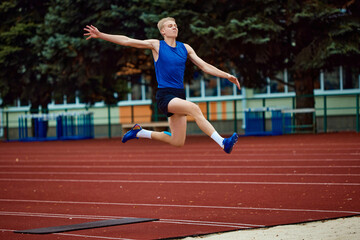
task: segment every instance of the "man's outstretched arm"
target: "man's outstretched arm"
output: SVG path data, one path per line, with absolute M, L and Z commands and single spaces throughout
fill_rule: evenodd
M 229 81 L 233 83 L 240 89 L 240 84 L 237 78 L 236 77 L 217 68 L 212 65 L 207 63 L 199 57 L 197 55 L 193 49 L 187 44 L 185 44 L 186 49 L 187 49 L 190 60 L 204 72 L 209 74 L 215 76 L 228 79 Z
M 158 44 L 158 40 L 153 39 L 147 40 L 141 40 L 130 38 L 126 36 L 122 35 L 113 35 L 100 32 L 96 27 L 92 25 L 88 25 L 84 29 L 87 33 L 84 34 L 84 36 L 89 36 L 85 39 L 88 40 L 92 38 L 97 38 L 117 44 L 124 46 L 128 46 L 132 47 L 156 50 L 156 44 Z

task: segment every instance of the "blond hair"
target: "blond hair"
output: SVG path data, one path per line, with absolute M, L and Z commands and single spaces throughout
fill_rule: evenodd
M 170 17 L 165 17 L 167 18 L 163 18 L 158 22 L 157 26 L 160 32 L 161 32 L 162 28 L 164 27 L 164 23 L 167 21 L 171 21 L 169 20 L 176 22 L 174 18 Z

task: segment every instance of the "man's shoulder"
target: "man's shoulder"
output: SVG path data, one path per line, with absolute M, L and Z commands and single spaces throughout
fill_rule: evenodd
M 183 42 L 177 41 L 177 42 L 182 44 L 186 47 L 190 46 L 189 45 L 189 44 Z
M 151 49 L 156 50 L 154 51 L 158 51 L 160 44 L 160 40 L 156 39 L 146 39 L 148 40 L 143 40 L 152 46 Z
M 190 53 L 193 51 L 192 47 L 188 44 L 187 43 L 183 43 L 183 44 L 189 54 Z

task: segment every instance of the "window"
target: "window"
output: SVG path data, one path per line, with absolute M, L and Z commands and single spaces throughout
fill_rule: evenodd
M 340 66 L 326 71 L 320 71 L 318 75 L 314 80 L 314 89 L 320 92 L 328 90 L 336 90 L 340 91 L 354 89 L 359 89 L 360 81 L 360 69 L 351 67 L 344 67 Z M 289 93 L 294 92 L 294 74 L 285 69 L 282 77 L 282 72 L 279 72 L 274 79 L 267 78 L 267 86 L 264 86 L 254 89 L 254 94 L 264 94 L 285 93 Z M 284 83 L 274 80 L 279 79 L 284 81 Z M 289 83 L 290 85 L 284 84 Z
M 293 79 L 292 76 L 288 76 L 288 73 L 286 69 L 283 71 L 278 72 L 271 80 L 268 76 L 266 79 L 267 85 L 262 86 L 254 89 L 254 93 L 257 94 L 267 94 L 282 93 L 286 93 L 292 91 L 293 91 L 293 87 L 287 85 L 286 83 L 288 82 L 293 83 Z
M 267 85 L 265 85 L 254 89 L 254 94 L 266 94 L 267 92 Z
M 205 95 L 206 97 L 211 96 L 217 96 L 217 78 L 213 76 L 211 76 L 207 74 L 205 74 L 203 78 L 205 86 Z
M 137 75 L 132 75 L 131 77 L 130 75 L 131 83 L 131 100 L 141 100 L 142 98 L 142 91 L 141 87 L 142 87 L 141 77 Z
M 144 77 L 145 85 L 145 99 L 152 99 L 152 88 L 150 84 L 151 82 L 151 78 L 150 76 L 146 76 Z
M 223 96 L 233 95 L 234 88 L 233 87 L 234 84 L 227 79 L 221 78 L 220 81 L 220 86 L 221 92 L 220 90 L 221 96 Z
M 334 68 L 333 70 L 329 71 L 325 71 L 324 74 L 324 82 L 325 90 L 339 90 L 340 88 L 340 81 L 339 68 Z
M 284 83 L 276 80 L 278 79 L 284 82 L 284 72 L 278 72 L 275 76 L 275 78 L 274 79 L 270 79 L 270 92 L 273 93 L 281 93 L 285 92 Z
M 344 67 L 343 66 L 342 71 L 343 89 L 352 89 L 359 88 L 359 73 L 360 75 L 359 69 L 354 68 L 350 67 Z
M 189 97 L 200 97 L 201 95 L 201 76 L 199 72 L 195 72 L 194 75 L 194 77 L 189 85 Z

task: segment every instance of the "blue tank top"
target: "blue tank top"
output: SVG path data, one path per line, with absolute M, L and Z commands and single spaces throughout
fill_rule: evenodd
M 167 44 L 164 40 L 161 40 L 160 43 L 158 61 L 154 62 L 157 81 L 158 83 L 158 88 L 174 88 L 183 89 L 184 87 L 183 81 L 186 61 L 188 52 L 183 43 L 176 41 L 176 47 L 172 47 Z

